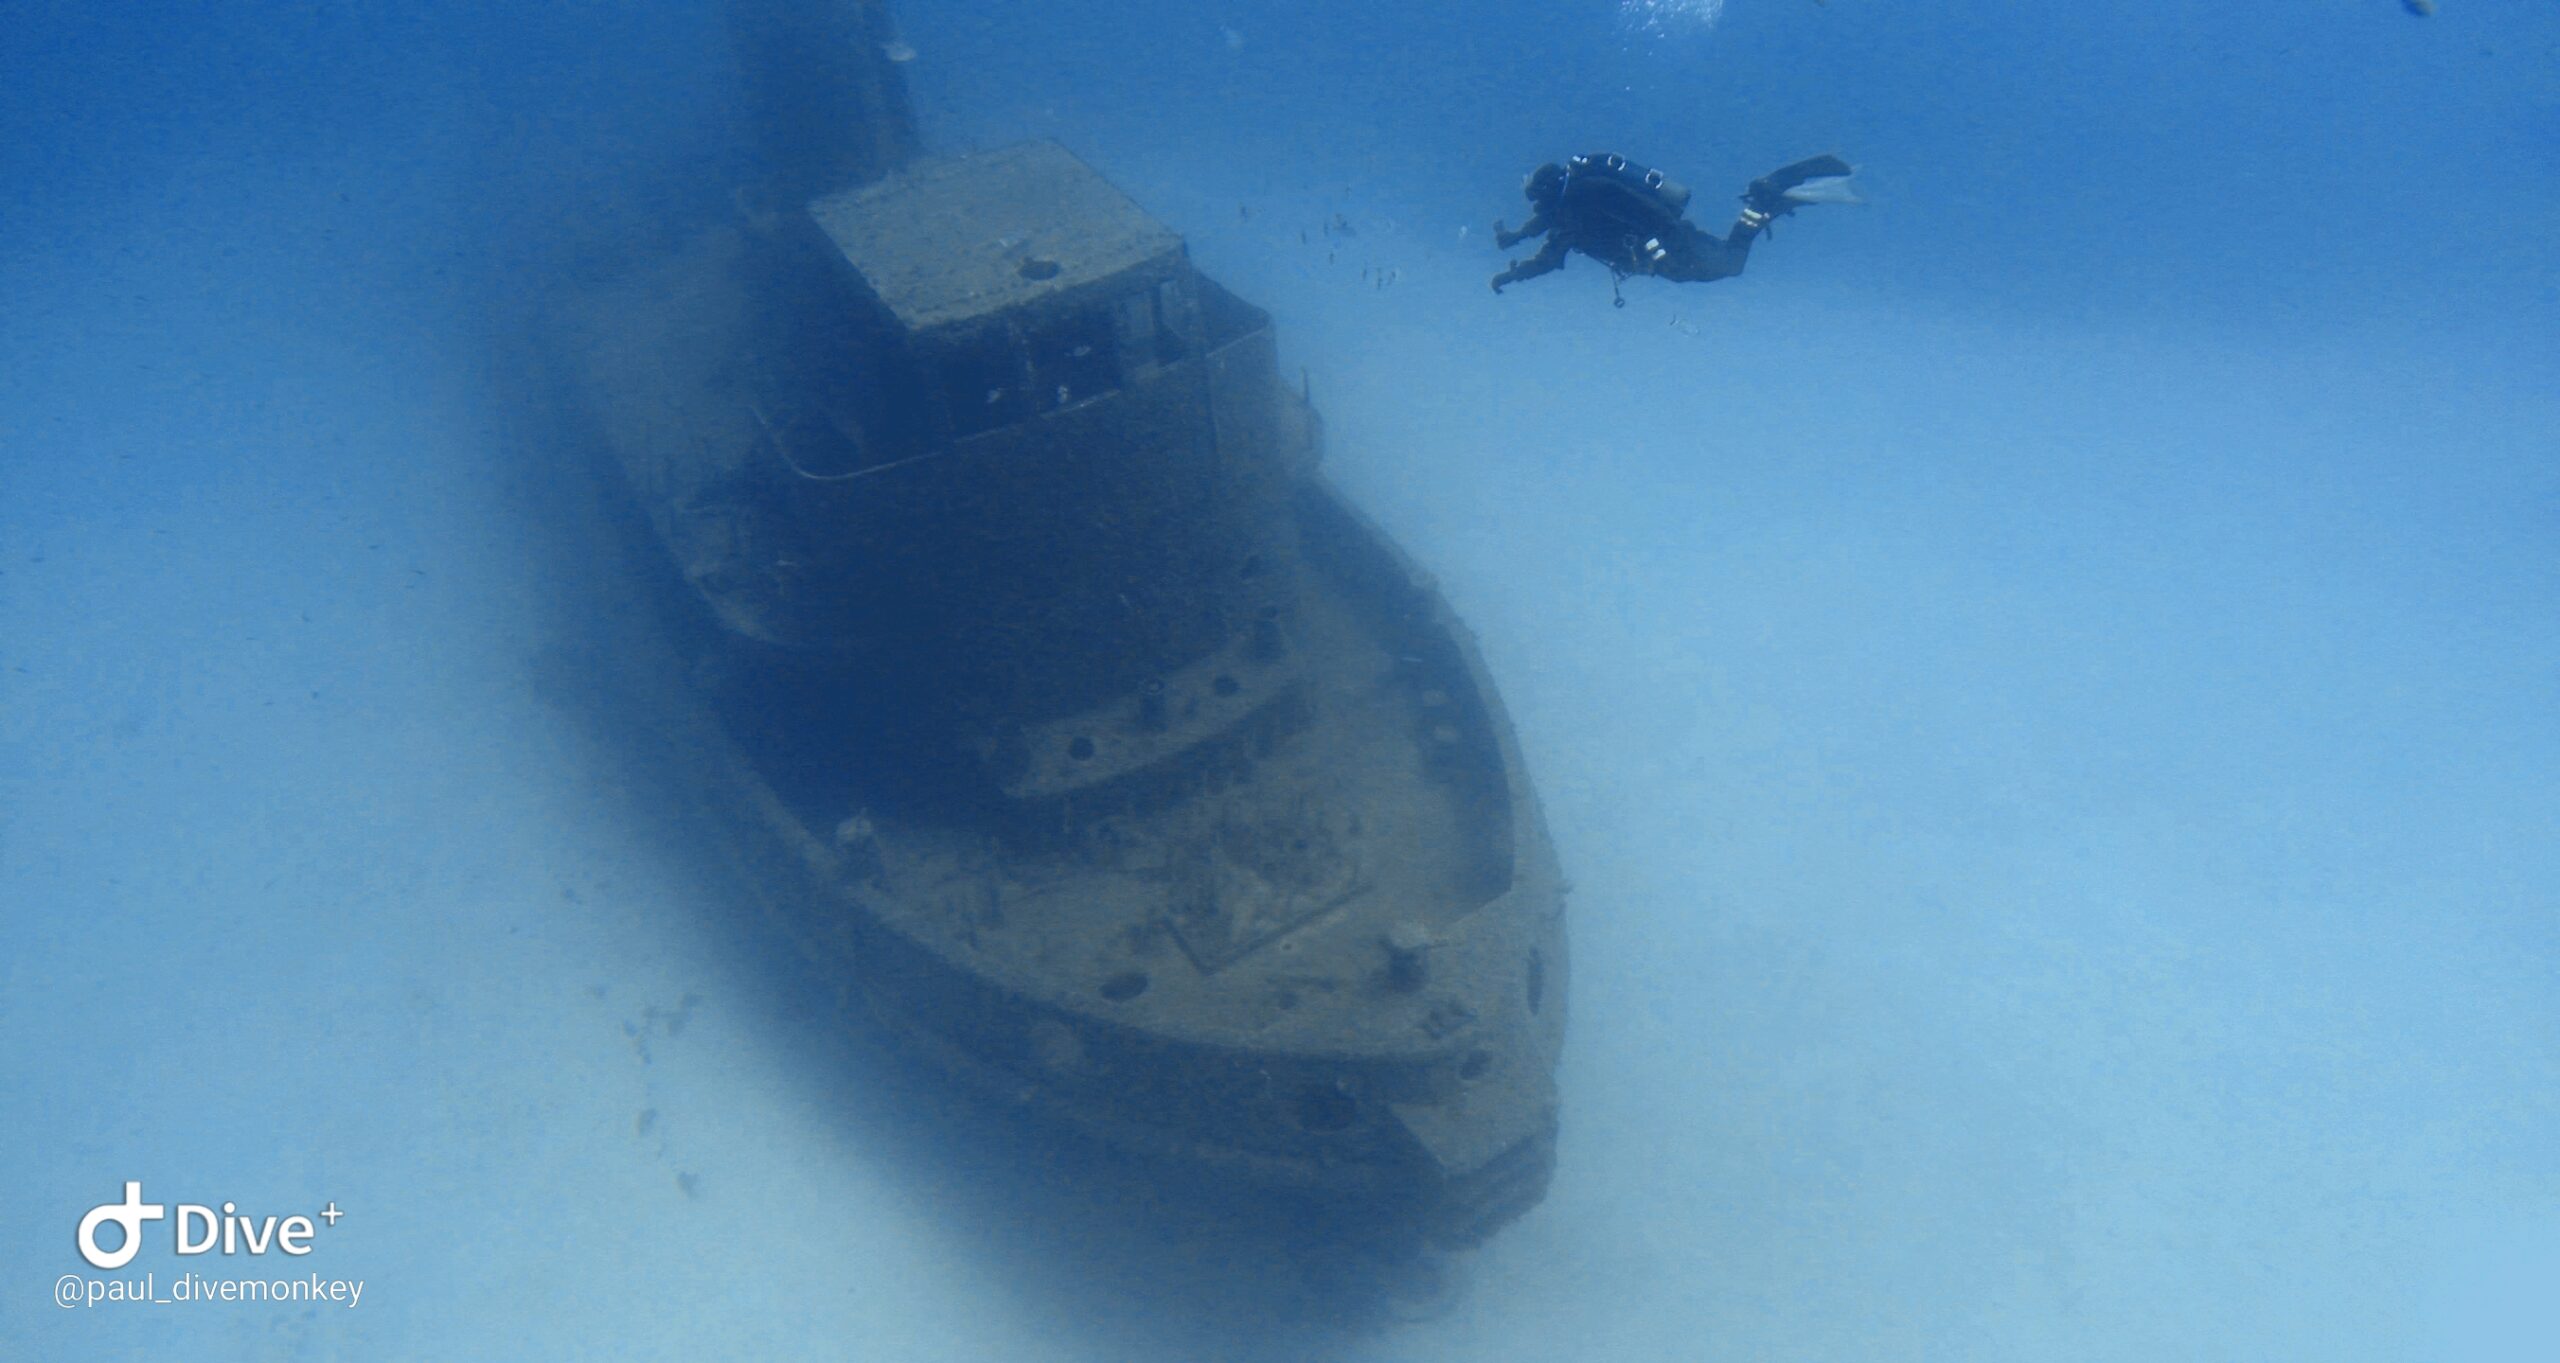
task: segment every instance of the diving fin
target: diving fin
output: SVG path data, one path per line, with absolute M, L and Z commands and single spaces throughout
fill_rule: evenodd
M 1864 203 L 1850 183 L 1850 176 L 1820 176 L 1787 190 L 1782 197 L 1788 202 L 1799 205 L 1813 204 L 1852 205 Z
M 1751 208 L 1771 216 L 1782 216 L 1805 204 L 1844 204 L 1861 202 L 1848 182 L 1855 169 L 1836 155 L 1826 154 L 1795 162 L 1752 181 L 1743 198 Z

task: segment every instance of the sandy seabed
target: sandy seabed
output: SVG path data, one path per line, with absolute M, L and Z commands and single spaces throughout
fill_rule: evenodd
M 1291 256 L 1231 284 L 1271 303 L 1332 427 L 1331 472 L 1441 575 L 1503 683 L 1577 891 L 1564 1162 L 1549 1202 L 1483 1252 L 1454 1311 L 1352 1349 L 1375 1359 L 2492 1357 L 2560 1255 L 2554 926 L 2555 651 L 2547 374 L 2490 346 L 2413 365 L 2343 321 L 2249 335 L 1927 310 L 1766 263 L 1717 294 L 1643 290 L 1617 311 L 1589 265 L 1493 300 L 1479 243 L 1414 231 L 1392 289 Z M 775 983 L 668 799 L 596 729 L 611 593 L 545 537 L 544 449 L 504 407 L 467 325 L 404 317 L 282 242 L 198 214 L 12 267 L 0 414 L 13 453 L 0 506 L 0 1155 L 12 1178 L 0 1335 L 14 1357 L 1071 1359 L 1128 1356 L 1145 1300 L 1072 1302 L 975 1188 L 995 1173 L 917 1152 L 929 1122 L 815 1078 L 836 1040 L 805 986 Z M 296 1269 L 368 1282 L 361 1307 L 39 1307 L 81 1215 L 131 1178 L 166 1199 L 293 1213 L 324 1197 L 347 1211 Z M 1269 214 L 1197 243 L 1211 262 L 1252 252 Z

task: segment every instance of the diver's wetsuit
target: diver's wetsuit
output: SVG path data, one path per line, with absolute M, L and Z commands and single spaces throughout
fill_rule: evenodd
M 1685 221 L 1686 191 L 1653 171 L 1606 152 L 1574 157 L 1566 166 L 1546 165 L 1533 172 L 1523 188 L 1535 211 L 1517 232 L 1496 224 L 1496 244 L 1503 249 L 1542 233 L 1548 238 L 1536 254 L 1514 263 L 1492 279 L 1493 290 L 1561 268 L 1576 249 L 1606 265 L 1614 275 L 1650 275 L 1678 282 L 1707 282 L 1741 274 L 1753 244 L 1774 217 L 1793 210 L 1787 191 L 1809 179 L 1850 173 L 1847 164 L 1828 156 L 1797 163 L 1754 181 L 1731 231 L 1722 239 Z

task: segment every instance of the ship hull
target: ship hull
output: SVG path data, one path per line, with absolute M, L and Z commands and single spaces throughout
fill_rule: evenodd
M 959 1081 L 1125 1148 L 1335 1205 L 1445 1247 L 1474 1244 L 1539 1201 L 1553 1169 L 1566 965 L 1562 882 L 1513 733 L 1470 637 L 1427 577 L 1317 473 L 1322 425 L 1303 394 L 1280 382 L 1270 318 L 1193 271 L 1179 240 L 1053 143 L 914 166 L 812 204 L 807 217 L 719 231 L 568 306 L 554 348 L 615 488 L 654 543 L 653 588 L 677 607 L 692 736 L 681 772 L 773 918 L 814 965 L 913 1049 Z
M 855 837 L 782 794 L 716 722 L 692 754 L 701 805 L 772 922 L 867 1014 L 935 1068 L 998 1102 L 1024 1107 L 1122 1148 L 1351 1209 L 1390 1232 L 1406 1228 L 1444 1249 L 1474 1245 L 1540 1200 L 1553 1168 L 1558 1122 L 1553 1078 L 1565 1022 L 1567 968 L 1563 886 L 1514 742 L 1470 640 L 1422 573 L 1329 485 L 1314 479 L 1293 507 L 1313 594 L 1331 595 L 1390 673 L 1344 684 L 1392 691 L 1389 707 L 1311 741 L 1326 720 L 1301 714 L 1289 732 L 1246 735 L 1262 763 L 1293 740 L 1402 748 L 1408 761 L 1381 766 L 1372 803 L 1411 804 L 1440 797 L 1399 787 L 1463 783 L 1475 808 L 1481 894 L 1466 902 L 1368 896 L 1333 906 L 1218 971 L 1237 994 L 1295 988 L 1355 999 L 1316 1036 L 1291 1044 L 1260 1028 L 1132 1017 L 1109 993 L 1131 970 L 1091 967 L 1028 979 L 973 958 L 960 917 L 1002 918 L 1012 895 L 1045 912 L 1077 897 L 1107 903 L 1128 893 L 1120 867 L 1094 865 L 1075 832 L 920 826 L 875 813 Z M 1400 924 L 1433 920 L 1429 985 L 1401 991 L 1381 941 Z M 1168 932 L 1129 957 L 1154 977 L 1198 966 Z M 1107 791 L 1067 818 L 1109 825 L 1125 804 Z M 1176 807 L 1216 804 L 1223 779 L 1207 775 L 1173 798 Z M 1124 909 L 1100 939 L 1148 928 Z M 1137 855 L 1177 861 L 1185 849 L 1168 844 Z

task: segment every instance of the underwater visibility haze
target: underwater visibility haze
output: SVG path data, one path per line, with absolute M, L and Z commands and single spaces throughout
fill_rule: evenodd
M 679 697 L 729 675 L 667 643 L 663 556 L 592 477 L 598 435 L 564 403 L 563 316 L 653 263 L 777 220 L 775 146 L 732 56 L 742 19 L 871 14 L 862 3 L 96 6 L 37 0 L 0 33 L 0 1358 L 1029 1360 L 2276 1359 L 2530 1362 L 2560 1352 L 2560 154 L 2560 10 L 2529 0 L 2043 5 L 1804 0 L 905 2 L 859 40 L 936 158 L 1054 141 L 1183 243 L 1178 283 L 1275 345 L 1273 410 L 1320 417 L 1324 476 L 1418 570 L 1377 670 L 1481 663 L 1488 718 L 1405 726 L 1528 779 L 1508 817 L 1552 840 L 1572 966 L 1545 1193 L 1470 1248 L 1431 1251 L 1428 1290 L 1360 1291 L 1409 1265 L 1199 1170 L 1178 1171 L 949 1082 L 847 974 L 773 924 L 689 761 Z M 1531 171 L 1592 152 L 1663 170 L 1709 235 L 1769 210 L 1740 273 L 1688 284 L 1586 255 L 1494 291 Z M 878 696 L 806 687 L 796 703 L 871 764 L 861 781 L 932 805 L 945 738 Z M 976 713 L 931 647 L 865 655 L 887 692 Z M 1230 850 L 1298 819 L 1344 841 L 1439 825 L 1327 822 L 1314 797 L 1215 839 Z M 1411 992 L 1454 943 L 1394 925 L 1383 980 Z M 1828 152 L 1855 168 L 1767 198 L 1753 178 Z M 680 392 L 624 389 L 630 430 L 675 430 Z M 936 582 L 1023 561 L 941 537 Z M 1065 613 L 1019 622 L 1050 658 L 1096 643 Z M 1092 514 L 1098 536 L 1157 521 L 1145 488 Z M 896 808 L 818 829 L 856 860 Z M 1330 781 L 1395 746 L 1345 740 L 1306 777 Z M 1223 966 L 1176 907 L 1169 930 L 1204 974 Z M 1034 1029 L 1045 1060 L 1075 1070 L 1089 1042 Z M 990 247 L 964 215 L 946 228 L 954 262 Z

